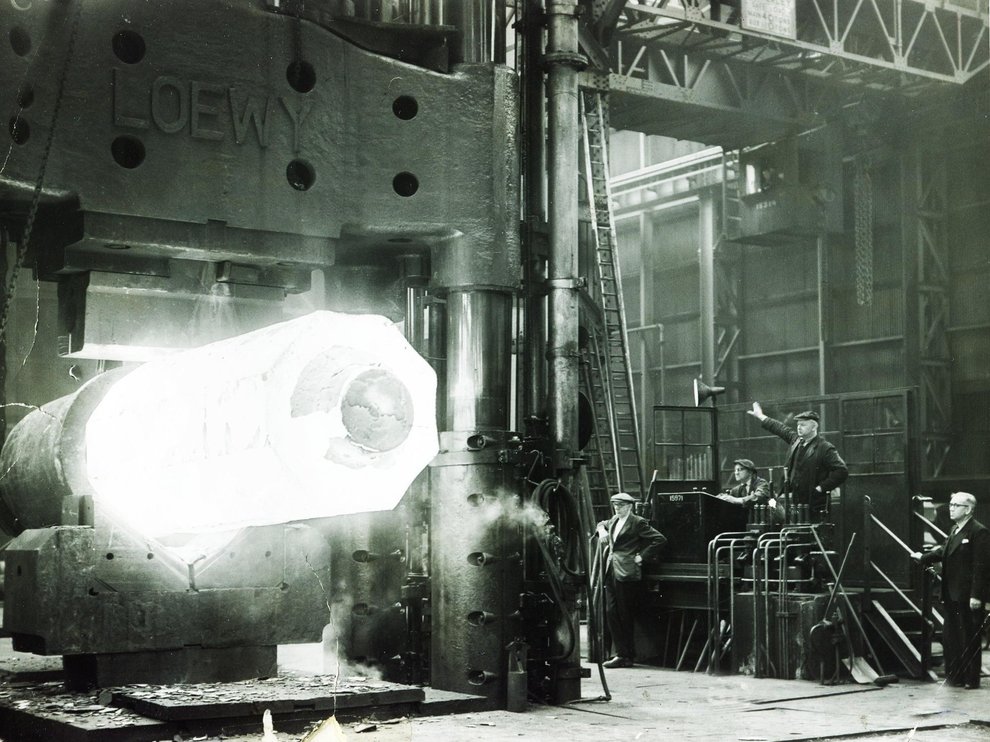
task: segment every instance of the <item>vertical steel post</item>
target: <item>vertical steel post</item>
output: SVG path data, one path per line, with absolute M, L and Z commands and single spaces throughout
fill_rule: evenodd
M 547 5 L 549 43 L 545 60 L 549 70 L 547 82 L 549 131 L 548 165 L 549 171 L 549 224 L 550 228 L 549 289 L 550 324 L 548 354 L 551 366 L 549 382 L 551 429 L 557 446 L 566 458 L 572 456 L 577 446 L 578 342 L 578 148 L 579 138 L 578 105 L 578 70 L 581 60 L 578 50 L 577 0 L 551 0 Z
M 653 266 L 653 255 L 654 227 L 652 214 L 642 212 L 639 216 L 639 233 L 640 297 L 639 338 L 641 379 L 640 384 L 640 402 L 639 407 L 642 453 L 652 452 L 654 443 L 652 419 L 652 407 L 657 401 L 654 390 L 652 369 L 657 365 L 657 354 L 650 345 L 655 338 L 662 335 L 662 328 L 654 323 L 657 312 L 654 300 L 656 294 L 655 273 Z M 650 455 L 647 460 L 653 465 L 655 459 Z M 660 333 L 654 334 L 657 329 Z
M 518 246 L 519 172 L 518 147 L 518 90 L 514 73 L 497 64 L 491 65 L 494 83 L 491 117 L 499 136 L 484 166 L 498 185 L 494 202 L 478 206 L 499 213 L 499 229 L 473 240 L 456 235 L 431 255 L 432 293 L 443 299 L 440 332 L 444 337 L 443 415 L 440 419 L 440 450 L 430 467 L 430 602 L 433 619 L 430 640 L 430 684 L 436 688 L 484 696 L 492 709 L 506 707 L 510 642 L 522 632 L 516 617 L 522 590 L 521 543 L 522 522 L 519 486 L 514 466 L 503 453 L 508 446 L 512 357 L 512 311 L 521 268 Z
M 432 630 L 431 635 L 431 686 L 443 689 L 486 696 L 494 709 L 506 706 L 508 644 L 519 631 L 510 615 L 516 610 L 521 589 L 519 497 L 515 494 L 511 467 L 499 460 L 498 452 L 504 445 L 508 422 L 511 354 L 511 318 L 512 300 L 510 292 L 475 288 L 451 290 L 447 296 L 446 410 L 441 432 L 440 449 L 430 471 L 431 492 L 430 527 Z M 493 444 L 472 447 L 467 440 L 481 431 Z
M 546 362 L 547 322 L 547 309 L 544 291 L 547 274 L 547 259 L 541 238 L 546 216 L 546 101 L 543 72 L 541 67 L 544 41 L 542 0 L 527 0 L 522 27 L 522 81 L 523 107 L 522 111 L 524 195 L 524 219 L 527 227 L 523 247 L 525 304 L 524 323 L 525 348 L 522 359 L 520 413 L 523 418 L 533 415 L 542 417 L 546 414 L 547 372 Z
M 825 235 L 819 235 L 816 239 L 817 289 L 818 360 L 819 395 L 826 395 L 830 386 L 828 382 L 827 363 L 828 321 L 826 303 L 828 286 L 826 240 Z
M 548 357 L 550 361 L 550 373 L 548 382 L 550 427 L 556 450 L 556 463 L 563 485 L 572 491 L 576 490 L 575 481 L 578 432 L 579 351 L 578 344 L 579 273 L 578 256 L 578 179 L 579 167 L 578 70 L 585 65 L 585 60 L 578 52 L 577 0 L 547 0 L 548 48 L 543 60 L 548 68 L 547 85 L 549 138 L 548 151 L 550 248 L 549 253 L 549 330 Z M 580 697 L 580 641 L 575 641 L 569 656 L 554 664 L 554 703 L 563 703 Z M 572 620 L 576 620 L 576 604 L 561 608 L 572 612 Z
M 493 60 L 495 35 L 494 28 L 495 17 L 494 12 L 495 4 L 484 0 L 446 0 L 442 15 L 446 23 L 457 27 L 461 35 L 460 60 L 466 62 L 485 62 Z
M 708 383 L 715 384 L 715 300 L 714 279 L 715 213 L 713 197 L 709 189 L 701 196 L 699 203 L 699 266 L 700 288 L 700 308 L 701 378 Z

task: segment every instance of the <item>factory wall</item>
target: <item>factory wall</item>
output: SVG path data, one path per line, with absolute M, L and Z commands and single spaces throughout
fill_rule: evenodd
M 715 273 L 715 280 L 732 280 L 740 335 L 733 349 L 735 364 L 725 364 L 720 378 L 705 381 L 728 385 L 727 401 L 794 398 L 919 387 L 919 335 L 931 329 L 919 315 L 916 276 L 920 248 L 912 179 L 913 148 L 938 146 L 946 164 L 944 238 L 948 259 L 946 287 L 950 313 L 944 328 L 949 348 L 951 429 L 948 455 L 938 476 L 983 491 L 990 476 L 990 287 L 990 143 L 985 124 L 971 124 L 961 131 L 917 134 L 870 154 L 868 167 L 872 183 L 873 211 L 870 290 L 862 300 L 863 275 L 857 276 L 853 175 L 856 159 L 847 153 L 842 160 L 842 231 L 831 231 L 824 237 L 821 258 L 815 236 L 796 236 L 770 244 L 723 242 L 716 246 L 716 259 L 728 257 L 728 274 Z M 649 407 L 653 404 L 691 404 L 691 381 L 701 370 L 702 317 L 699 209 L 696 202 L 665 209 L 647 194 L 638 213 L 624 201 L 616 220 L 633 367 L 645 439 L 644 450 L 649 450 Z M 623 133 L 612 138 L 613 162 L 640 166 L 643 151 L 677 151 L 675 145 L 647 145 Z M 700 189 L 672 194 L 671 201 L 683 201 L 686 195 L 705 196 Z M 663 330 L 640 330 L 660 324 Z
M 947 238 L 949 245 L 949 270 L 951 278 L 949 340 L 952 358 L 953 390 L 952 406 L 955 425 L 960 434 L 955 437 L 948 464 L 950 472 L 990 474 L 990 300 L 987 293 L 990 285 L 990 141 L 983 127 L 983 135 L 961 140 L 962 145 L 947 154 L 948 190 Z

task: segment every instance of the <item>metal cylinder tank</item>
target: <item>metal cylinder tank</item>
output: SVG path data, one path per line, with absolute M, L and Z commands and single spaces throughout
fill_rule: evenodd
M 521 535 L 520 504 L 510 466 L 499 461 L 498 451 L 506 439 L 511 361 L 511 295 L 506 292 L 479 290 L 450 292 L 447 301 L 447 412 L 441 439 L 441 451 L 431 467 L 431 601 L 434 620 L 431 638 L 431 684 L 437 687 L 486 696 L 495 708 L 505 706 L 507 681 L 507 645 L 512 638 L 521 585 Z

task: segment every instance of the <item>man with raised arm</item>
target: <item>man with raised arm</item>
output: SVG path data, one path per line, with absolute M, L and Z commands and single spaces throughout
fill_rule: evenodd
M 785 468 L 785 481 L 782 493 L 789 493 L 794 504 L 808 504 L 811 520 L 825 520 L 828 514 L 829 493 L 843 483 L 848 476 L 848 470 L 845 463 L 834 446 L 819 434 L 819 414 L 813 411 L 802 412 L 794 416 L 796 430 L 764 414 L 760 402 L 754 402 L 752 408 L 746 412 L 758 419 L 762 427 L 786 441 L 789 445 Z

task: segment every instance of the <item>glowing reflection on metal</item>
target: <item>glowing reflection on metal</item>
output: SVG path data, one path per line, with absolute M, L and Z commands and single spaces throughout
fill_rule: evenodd
M 142 365 L 114 385 L 90 417 L 86 432 L 88 474 L 102 506 L 144 534 L 197 533 L 392 508 L 437 450 L 435 411 L 436 380 L 432 370 L 385 317 L 317 311 L 307 316 Z

